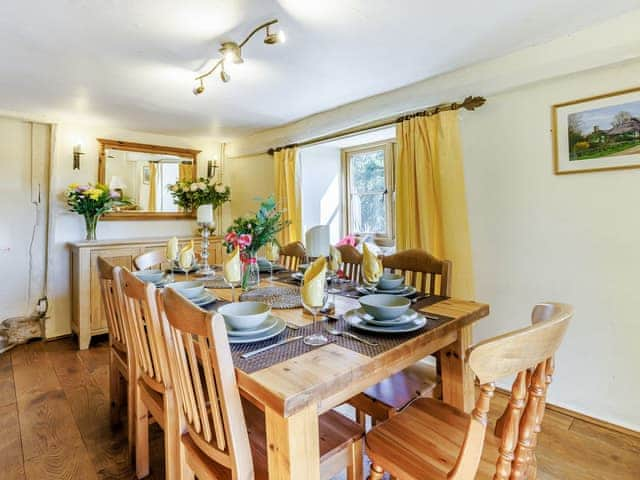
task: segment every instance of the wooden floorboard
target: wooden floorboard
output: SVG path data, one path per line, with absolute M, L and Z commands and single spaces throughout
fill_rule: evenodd
M 1 480 L 84 479 L 120 480 L 134 478 L 134 471 L 127 458 L 126 430 L 122 427 L 112 429 L 109 424 L 108 348 L 106 342 L 97 340 L 89 350 L 79 352 L 73 339 L 63 339 L 55 342 L 31 344 L 19 347 L 0 357 L 0 476 Z M 640 480 L 640 439 L 558 412 L 547 410 L 537 452 L 540 480 Z M 160 480 L 164 478 L 163 438 L 161 429 L 156 425 L 150 427 L 151 479 Z M 494 397 L 490 414 L 491 426 L 501 414 L 508 399 L 499 393 Z

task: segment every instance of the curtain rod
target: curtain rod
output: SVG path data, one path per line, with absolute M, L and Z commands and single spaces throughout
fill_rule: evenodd
M 317 137 L 301 142 L 291 144 L 275 148 L 271 148 L 265 152 L 254 154 L 258 155 L 266 153 L 272 155 L 276 152 L 288 148 L 308 146 L 359 133 L 388 126 L 408 120 L 415 117 L 434 115 L 444 111 L 455 110 L 463 108 L 471 112 L 485 104 L 486 100 L 484 97 L 476 96 L 468 96 L 461 103 L 455 102 L 442 104 L 426 108 L 426 109 L 405 114 L 399 117 L 385 119 L 361 125 L 322 136 Z

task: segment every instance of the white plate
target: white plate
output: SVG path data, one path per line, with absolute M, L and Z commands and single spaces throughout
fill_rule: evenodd
M 194 304 L 198 306 L 202 306 L 207 305 L 216 301 L 217 301 L 217 297 L 211 293 L 205 290 L 200 296 L 196 298 L 191 300 Z
M 373 325 L 359 315 L 360 309 L 354 309 L 345 313 L 343 318 L 347 323 L 355 328 L 366 331 L 378 333 L 406 333 L 415 331 L 420 329 L 426 325 L 427 320 L 423 315 L 419 314 L 412 320 L 406 323 L 397 324 L 390 326 L 381 326 Z
M 255 329 L 247 329 L 243 330 L 237 329 L 233 329 L 227 324 L 227 331 L 228 335 L 236 337 L 248 336 L 263 333 L 273 327 L 277 322 L 278 318 L 270 314 L 265 321 L 257 326 Z
M 387 320 L 378 320 L 366 313 L 366 311 L 362 308 L 358 310 L 358 315 L 362 317 L 366 322 L 372 325 L 381 326 L 391 326 L 409 323 L 417 318 L 418 312 L 410 309 L 402 315 L 393 319 Z
M 367 295 L 372 294 L 388 294 L 404 296 L 411 296 L 417 292 L 416 288 L 412 286 L 405 286 L 402 288 L 391 290 L 382 290 L 375 287 L 370 287 L 358 286 L 357 289 L 359 292 Z
M 276 319 L 276 323 L 270 328 L 266 331 L 261 333 L 251 335 L 243 336 L 228 336 L 229 342 L 231 344 L 236 344 L 255 343 L 269 339 L 274 337 L 278 335 L 283 332 L 286 328 L 286 322 L 280 318 L 274 317 Z

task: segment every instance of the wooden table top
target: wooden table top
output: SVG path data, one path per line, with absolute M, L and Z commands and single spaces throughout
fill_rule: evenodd
M 369 357 L 332 343 L 264 369 L 248 374 L 236 368 L 239 387 L 243 393 L 254 398 L 257 402 L 279 412 L 283 417 L 288 417 L 312 404 L 318 404 L 318 414 L 326 411 L 347 400 L 375 383 L 456 341 L 458 330 L 488 315 L 490 307 L 486 304 L 450 298 L 424 308 L 424 312 L 451 318 L 434 328 L 374 357 Z M 277 315 L 287 321 L 302 326 L 312 322 L 312 317 L 301 308 L 277 310 Z M 336 295 L 336 316 L 359 306 L 358 300 Z M 210 289 L 218 298 L 231 301 L 231 288 L 219 289 Z M 278 282 L 262 279 L 260 286 L 284 285 Z

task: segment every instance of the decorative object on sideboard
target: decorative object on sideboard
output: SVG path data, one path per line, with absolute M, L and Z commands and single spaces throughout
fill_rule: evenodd
M 80 156 L 85 154 L 85 152 L 83 152 L 83 148 L 81 143 L 77 143 L 73 148 L 73 170 L 79 170 L 80 168 Z
M 80 185 L 76 183 L 71 183 L 65 191 L 65 196 L 67 205 L 70 210 L 83 216 L 85 221 L 86 233 L 86 240 L 95 240 L 97 224 L 101 216 L 112 208 L 114 199 L 120 195 L 116 192 L 111 190 L 105 185 L 99 183 L 93 184 Z
M 640 167 L 640 88 L 635 88 L 557 104 L 552 107 L 554 162 L 555 174 L 561 174 L 607 170 L 636 168 Z
M 272 32 L 270 28 L 279 21 L 275 19 L 256 27 L 240 44 L 232 41 L 223 42 L 219 49 L 220 57 L 211 69 L 196 77 L 193 90 L 194 95 L 201 95 L 205 90 L 204 79 L 212 74 L 220 67 L 220 78 L 222 82 L 227 83 L 230 81 L 231 77 L 225 68 L 225 65 L 234 64 L 241 64 L 245 62 L 242 56 L 242 49 L 249 40 L 258 32 L 263 29 L 265 30 L 264 44 L 271 45 L 285 42 L 285 36 L 283 31 Z
M 201 247 L 201 259 L 200 268 L 198 274 L 204 276 L 210 276 L 214 274 L 214 270 L 209 264 L 208 259 L 209 255 L 208 251 L 209 247 L 209 238 L 211 234 L 215 229 L 216 225 L 214 218 L 214 210 L 212 204 L 207 204 L 201 205 L 197 208 L 197 223 L 200 227 L 202 240 Z

